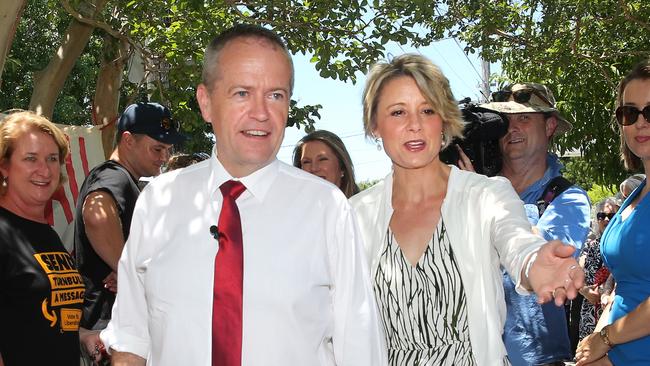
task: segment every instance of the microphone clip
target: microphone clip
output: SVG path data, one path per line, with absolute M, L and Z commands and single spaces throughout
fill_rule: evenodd
M 220 239 L 219 238 L 219 231 L 217 226 L 215 225 L 211 225 L 209 229 L 211 236 L 216 240 Z

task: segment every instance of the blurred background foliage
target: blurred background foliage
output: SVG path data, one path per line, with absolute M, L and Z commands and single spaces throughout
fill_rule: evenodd
M 291 52 L 311 55 L 313 65 L 322 77 L 356 82 L 355 72 L 366 72 L 371 64 L 384 57 L 386 44 L 394 43 L 424 46 L 442 38 L 453 37 L 465 44 L 467 53 L 479 53 L 483 59 L 501 64 L 502 74 L 492 76 L 500 82 L 531 81 L 548 84 L 556 95 L 559 110 L 573 123 L 574 129 L 555 141 L 559 153 L 577 149 L 583 157 L 565 161 L 567 176 L 588 189 L 596 184 L 606 187 L 620 182 L 628 173 L 623 171 L 618 152 L 618 133 L 612 119 L 617 82 L 635 63 L 650 56 L 650 3 L 646 0 L 463 0 L 424 1 L 418 0 L 361 1 L 339 0 L 285 1 L 269 0 L 252 1 L 208 0 L 16 0 L 23 3 L 11 47 L 5 57 L 0 90 L 0 110 L 31 107 L 47 101 L 33 99 L 54 98 L 51 116 L 55 122 L 75 125 L 99 123 L 92 108 L 118 102 L 114 109 L 119 111 L 132 102 L 150 99 L 169 106 L 192 140 L 182 148 L 187 152 L 208 151 L 212 143 L 210 130 L 200 116 L 194 94 L 199 81 L 204 46 L 220 31 L 236 23 L 253 23 L 272 28 L 287 40 Z M 55 57 L 75 57 L 74 65 L 61 88 L 52 87 L 52 96 L 35 95 L 38 76 Z M 119 98 L 114 102 L 95 97 L 102 60 L 119 61 L 124 64 L 119 73 Z M 306 106 L 292 101 L 288 126 L 313 130 L 319 118 L 320 105 Z M 75 21 L 94 28 L 79 56 L 61 53 L 58 48 L 78 35 L 64 33 Z M 129 80 L 128 74 L 137 56 L 145 61 L 144 72 L 140 80 Z

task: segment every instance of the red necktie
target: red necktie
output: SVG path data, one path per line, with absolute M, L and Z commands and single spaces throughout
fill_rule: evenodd
M 212 333 L 212 366 L 240 366 L 242 349 L 242 300 L 243 278 L 243 243 L 240 217 L 238 208 L 235 201 L 246 189 L 242 182 L 230 180 L 221 185 L 220 189 L 223 196 L 223 202 L 218 222 L 219 241 L 219 247 L 215 261 Z

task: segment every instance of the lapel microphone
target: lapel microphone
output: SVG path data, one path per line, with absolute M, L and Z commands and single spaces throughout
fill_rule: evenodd
M 219 239 L 219 231 L 217 226 L 215 225 L 211 225 L 209 229 L 210 233 L 216 241 L 217 240 Z

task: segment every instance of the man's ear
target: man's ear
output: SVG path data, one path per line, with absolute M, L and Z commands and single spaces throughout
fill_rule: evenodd
M 557 128 L 558 124 L 557 117 L 553 115 L 545 119 L 546 127 L 546 137 L 550 139 L 554 134 Z
M 211 123 L 211 109 L 210 92 L 205 84 L 201 83 L 197 88 L 196 95 L 200 110 L 203 118 L 207 123 Z
M 124 131 L 122 134 L 122 140 L 127 147 L 129 148 L 133 148 L 137 142 L 134 135 L 130 132 L 128 131 Z

